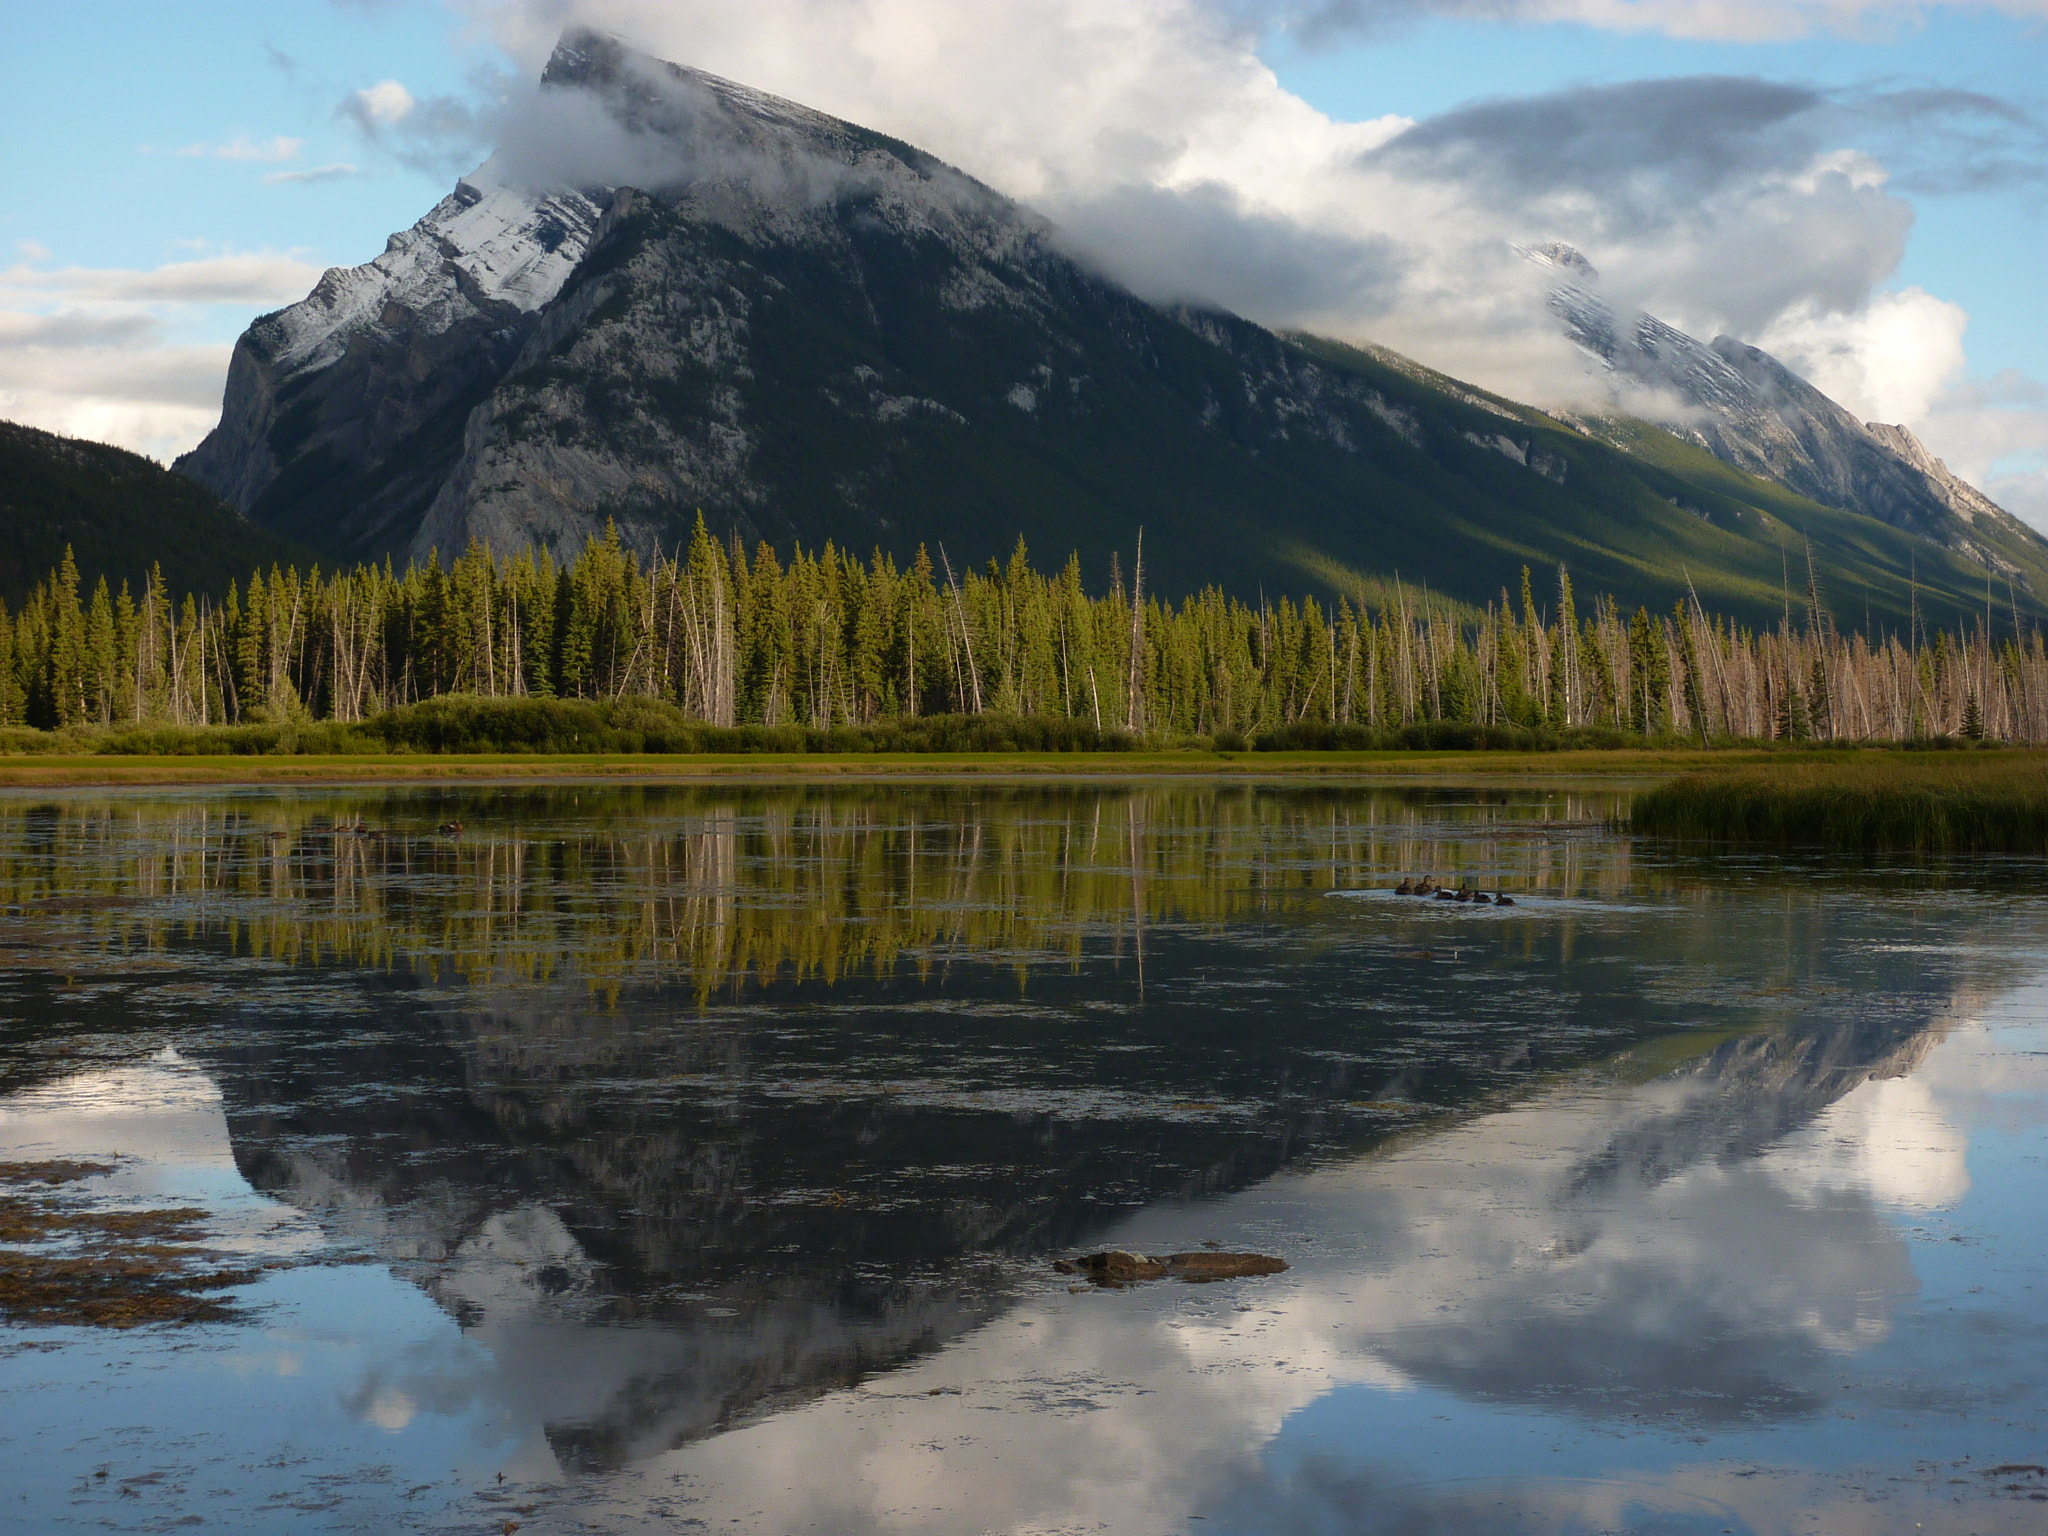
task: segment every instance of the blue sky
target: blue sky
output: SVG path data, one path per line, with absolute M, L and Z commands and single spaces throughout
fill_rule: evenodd
M 253 315 L 301 296 L 324 266 L 370 260 L 485 152 L 493 106 L 532 75 L 565 16 L 587 16 L 657 50 L 913 137 L 1089 234 L 1134 283 L 1186 254 L 1140 236 L 1127 214 L 1132 186 L 1231 205 L 1244 220 L 1326 234 L 1385 184 L 1342 181 L 1360 148 L 1476 102 L 1575 101 L 1606 87 L 1705 75 L 1802 88 L 1816 103 L 1760 162 L 1768 192 L 1714 186 L 1716 231 L 1637 229 L 1593 251 L 1649 303 L 1705 330 L 1727 324 L 1782 352 L 1855 408 L 1888 411 L 2032 516 L 2048 509 L 2048 0 L 1921 7 L 1769 0 L 1376 0 L 1287 5 L 1255 0 L 689 0 L 272 0 L 265 4 L 75 0 L 12 8 L 0 140 L 8 168 L 0 232 L 0 413 L 169 455 L 191 444 L 215 414 L 229 346 Z M 1182 278 L 1264 318 L 1385 336 L 1438 361 L 1499 384 L 1524 381 L 1506 359 L 1492 374 L 1468 293 L 1435 312 L 1225 268 L 1220 257 Z M 1350 231 L 1361 242 L 1472 218 L 1471 190 L 1408 184 L 1410 202 Z M 1641 161 L 1518 212 L 1533 235 L 1666 174 Z M 1851 157 L 1857 212 L 1832 225 L 1805 203 L 1797 155 Z M 1747 241 L 1812 243 L 1812 281 L 1776 273 L 1770 298 L 1741 293 Z M 1441 238 L 1415 245 L 1422 267 L 1465 259 Z M 1896 107 L 1939 92 L 1951 106 L 1917 117 Z M 1995 160 L 2005 171 L 1972 191 L 1951 189 Z

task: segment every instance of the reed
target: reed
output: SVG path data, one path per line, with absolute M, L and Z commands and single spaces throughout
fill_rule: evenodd
M 1635 796 L 1627 824 L 1636 833 L 1716 842 L 1819 847 L 1845 852 L 2048 854 L 2048 758 L 2040 753 L 1964 751 L 1874 752 L 1828 760 L 1688 773 Z

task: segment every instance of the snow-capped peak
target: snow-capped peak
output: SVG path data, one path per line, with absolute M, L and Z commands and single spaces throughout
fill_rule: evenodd
M 280 379 L 318 370 L 340 359 L 354 336 L 402 312 L 405 324 L 435 334 L 501 304 L 521 313 L 536 312 L 557 294 L 587 250 L 601 210 L 592 196 L 573 190 L 538 196 L 509 187 L 488 160 L 411 228 L 391 236 L 383 253 L 362 267 L 329 269 L 306 299 L 269 318 L 270 351 Z
M 1598 283 L 1599 273 L 1586 256 L 1575 247 L 1560 240 L 1526 245 L 1513 245 L 1516 253 L 1537 264 L 1557 269 L 1570 280 L 1590 285 Z

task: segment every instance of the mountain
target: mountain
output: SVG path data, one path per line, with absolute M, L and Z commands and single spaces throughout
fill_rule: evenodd
M 231 579 L 245 579 L 252 568 L 307 559 L 305 551 L 240 518 L 214 494 L 145 457 L 104 444 L 65 437 L 0 420 L 0 600 L 17 607 L 34 585 L 55 570 L 70 546 L 87 591 L 103 575 L 116 589 L 124 579 L 139 593 L 156 562 L 173 592 L 223 591 Z
M 2041 540 L 2031 529 L 1947 469 L 1904 426 L 1864 423 L 1762 350 L 1723 334 L 1708 345 L 1647 313 L 1622 323 L 1600 292 L 1598 271 L 1576 248 L 1555 243 L 1522 249 L 1526 257 L 1558 273 L 1549 300 L 1567 335 L 1613 378 L 1617 399 L 1726 462 L 1826 505 L 1857 511 L 1933 541 L 2005 577 L 2020 578 L 2030 571 Z
M 642 551 L 686 539 L 699 509 L 721 537 L 914 553 L 921 543 L 960 562 L 1007 556 L 1019 536 L 1043 559 L 1078 551 L 1093 583 L 1144 534 L 1145 565 L 1155 590 L 1349 591 L 1390 574 L 1477 603 L 1562 560 L 1583 588 L 1668 607 L 1693 579 L 1704 602 L 1760 620 L 1783 606 L 1787 566 L 1811 544 L 1824 589 L 1895 620 L 1907 611 L 1910 581 L 1977 605 L 1986 577 L 1974 551 L 1791 494 L 1667 436 L 1653 457 L 1386 355 L 1273 332 L 1215 309 L 1153 307 L 1071 258 L 1045 220 L 919 150 L 863 128 L 578 31 L 565 36 L 543 74 L 542 99 L 595 106 L 636 182 L 566 189 L 500 153 L 365 267 L 329 271 L 306 301 L 256 321 L 235 348 L 220 427 L 177 466 L 262 526 L 343 559 L 451 551 L 474 539 L 572 549 L 610 520 Z M 2048 593 L 2048 544 L 2008 555 L 2022 586 Z

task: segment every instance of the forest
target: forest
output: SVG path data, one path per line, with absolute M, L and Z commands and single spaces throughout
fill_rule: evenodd
M 1780 623 L 1753 630 L 1706 611 L 1695 596 L 1660 614 L 1577 593 L 1562 566 L 1477 609 L 1393 583 L 1369 595 L 1241 601 L 1212 588 L 1174 602 L 1145 588 L 1141 536 L 1128 573 L 1113 559 L 1105 588 L 1089 591 L 1076 556 L 1051 575 L 1033 567 L 1021 540 L 1009 562 L 956 571 L 942 548 L 904 566 L 878 552 L 745 550 L 709 536 L 701 520 L 688 547 L 644 561 L 610 530 L 566 562 L 537 547 L 507 557 L 475 544 L 450 564 L 257 571 L 217 599 L 169 591 L 158 570 L 139 593 L 99 581 L 85 593 L 70 552 L 15 612 L 0 604 L 0 725 L 43 729 L 358 722 L 422 701 L 456 697 L 663 701 L 705 726 L 860 727 L 937 715 L 1068 721 L 1148 742 L 1355 747 L 1422 723 L 1601 731 L 1651 739 L 1888 742 L 1955 737 L 2033 743 L 2048 739 L 2048 655 L 2041 633 L 1991 605 L 1946 629 L 1916 616 L 1906 635 L 1840 629 L 1814 580 L 1788 585 Z

